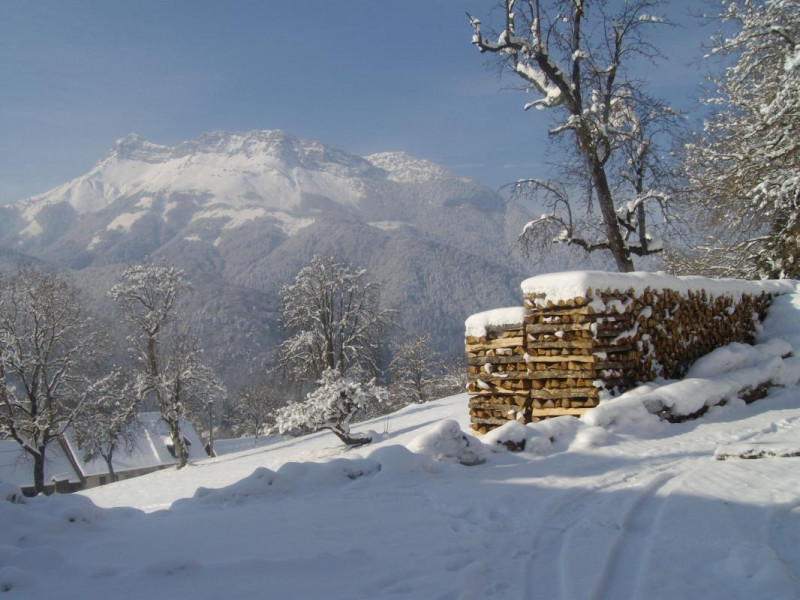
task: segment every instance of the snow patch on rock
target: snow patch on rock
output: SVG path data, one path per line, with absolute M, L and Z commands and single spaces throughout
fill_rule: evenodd
M 426 182 L 444 179 L 459 178 L 441 166 L 422 159 L 415 158 L 403 152 L 386 152 L 373 154 L 365 157 L 372 164 L 386 171 L 390 180 L 402 183 L 415 183 Z
M 106 226 L 106 230 L 112 231 L 117 230 L 119 231 L 130 232 L 132 226 L 140 219 L 147 214 L 147 210 L 133 213 L 123 213 L 115 218 Z

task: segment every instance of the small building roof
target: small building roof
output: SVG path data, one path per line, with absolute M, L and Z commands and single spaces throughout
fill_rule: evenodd
M 14 440 L 0 440 L 0 481 L 13 484 L 22 487 L 33 487 L 33 457 L 22 449 L 20 445 Z M 81 477 L 75 470 L 61 445 L 57 441 L 47 446 L 45 457 L 45 484 L 49 484 L 53 478 L 66 479 L 71 483 L 81 483 Z
M 140 414 L 141 425 L 133 448 L 129 453 L 123 445 L 115 451 L 112 461 L 115 472 L 119 474 L 146 469 L 150 469 L 177 464 L 177 459 L 170 453 L 171 439 L 166 425 L 157 411 Z M 46 451 L 45 482 L 49 483 L 53 477 L 66 478 L 72 483 L 79 483 L 83 477 L 108 474 L 108 468 L 103 458 L 99 456 L 87 462 L 76 441 L 72 430 L 68 428 L 63 437 L 65 443 L 80 473 L 77 472 L 61 444 L 56 442 L 49 444 Z M 17 485 L 21 487 L 29 487 L 33 485 L 33 459 L 13 440 L 0 440 L 0 481 Z M 207 457 L 202 442 L 194 428 L 187 420 L 181 419 L 180 424 L 182 435 L 188 443 L 189 460 L 195 460 Z
M 177 460 L 169 451 L 171 440 L 167 426 L 157 411 L 139 414 L 141 424 L 134 447 L 129 452 L 122 444 L 115 452 L 111 461 L 116 473 L 120 474 L 124 472 L 177 464 Z M 68 429 L 64 437 L 78 465 L 84 476 L 108 474 L 107 465 L 102 457 L 97 457 L 89 461 L 85 460 L 83 453 L 76 441 L 72 431 Z M 188 443 L 189 460 L 195 460 L 207 457 L 202 442 L 191 423 L 184 419 L 180 419 L 181 434 Z

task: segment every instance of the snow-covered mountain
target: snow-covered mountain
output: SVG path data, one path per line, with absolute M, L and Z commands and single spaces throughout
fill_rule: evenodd
M 186 268 L 196 290 L 190 306 L 219 361 L 230 366 L 232 358 L 248 372 L 263 370 L 275 342 L 279 288 L 315 253 L 325 253 L 364 267 L 385 283 L 385 301 L 400 311 L 403 326 L 413 331 L 430 331 L 445 349 L 454 351 L 460 347 L 464 317 L 484 307 L 519 303 L 518 282 L 525 272 L 508 249 L 522 217 L 517 208 L 474 180 L 454 174 L 441 166 L 397 152 L 359 157 L 315 141 L 299 139 L 280 131 L 213 132 L 169 148 L 132 135 L 121 139 L 88 173 L 50 191 L 0 208 L 0 245 L 74 271 L 77 278 L 100 298 L 124 264 L 149 256 L 164 256 Z M 228 378 L 231 384 L 244 373 L 234 372 Z

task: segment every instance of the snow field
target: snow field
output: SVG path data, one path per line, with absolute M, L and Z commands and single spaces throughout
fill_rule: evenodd
M 655 382 L 606 402 L 580 419 L 558 418 L 526 427 L 513 422 L 477 440 L 462 432 L 468 425 L 466 394 L 411 407 L 353 428 L 356 433 L 377 430 L 374 444 L 349 451 L 330 433 L 318 433 L 197 462 L 180 471 L 165 471 L 68 496 L 28 499 L 24 505 L 0 501 L 0 588 L 15 598 L 138 598 L 156 595 L 215 599 L 234 596 L 350 599 L 401 598 L 466 599 L 470 598 L 627 599 L 791 599 L 800 597 L 800 476 L 792 455 L 800 451 L 800 408 L 795 357 L 800 331 L 800 298 L 788 295 L 776 299 L 756 348 L 735 344 L 706 356 L 682 382 Z M 645 399 L 654 397 L 713 404 L 702 419 L 676 424 L 663 422 L 646 410 Z M 752 405 L 737 399 L 734 383 L 761 381 L 767 372 L 784 385 Z M 501 443 L 525 439 L 525 452 L 508 453 Z M 766 457 L 758 460 L 738 459 L 754 452 Z

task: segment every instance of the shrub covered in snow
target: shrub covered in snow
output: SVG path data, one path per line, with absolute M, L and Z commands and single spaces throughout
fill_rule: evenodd
M 0 481 L 0 500 L 4 500 L 16 504 L 20 504 L 24 502 L 24 497 L 22 491 L 18 486 Z
M 287 433 L 302 430 L 318 431 L 324 429 L 329 429 L 347 445 L 357 445 L 371 442 L 371 438 L 367 436 L 354 436 L 350 434 L 350 423 L 356 413 L 374 403 L 380 403 L 386 400 L 386 390 L 376 384 L 374 379 L 366 383 L 359 382 L 352 378 L 342 376 L 337 369 L 327 369 L 319 381 L 319 387 L 307 396 L 305 401 L 290 404 L 279 411 L 276 420 L 280 433 Z
M 520 451 L 525 449 L 527 439 L 532 433 L 531 429 L 517 421 L 509 421 L 503 425 L 492 430 L 484 435 L 481 440 L 485 444 L 494 450 L 500 450 L 505 449 L 513 451 Z
M 473 465 L 480 464 L 486 461 L 487 454 L 487 448 L 477 439 L 464 433 L 460 428 L 457 422 L 452 420 L 443 420 L 438 423 L 419 436 L 415 438 L 407 445 L 411 451 L 426 455 L 440 462 L 457 463 L 464 465 Z

